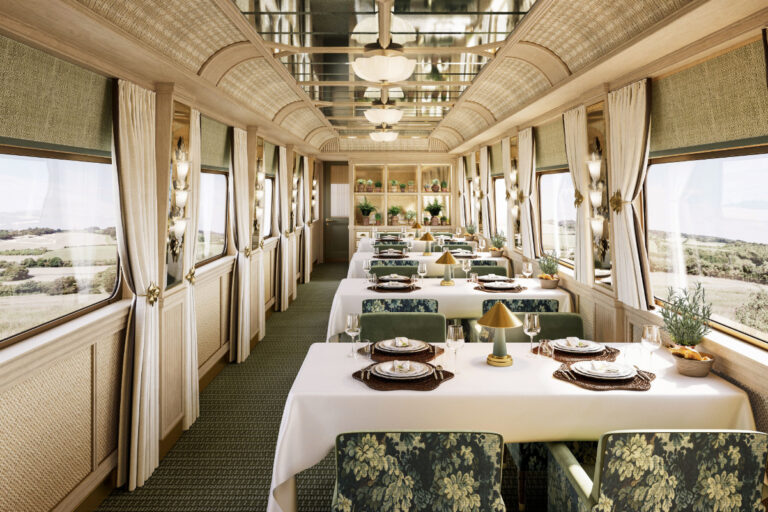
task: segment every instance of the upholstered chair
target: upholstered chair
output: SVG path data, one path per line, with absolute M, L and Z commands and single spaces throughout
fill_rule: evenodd
M 443 343 L 446 339 L 446 320 L 444 315 L 439 313 L 396 313 L 386 312 L 384 313 L 365 313 L 360 316 L 361 338 L 374 342 L 402 336 L 431 343 Z
M 409 277 L 418 273 L 418 264 L 412 265 L 376 265 L 371 267 L 370 272 L 378 277 L 394 274 Z
M 484 265 L 472 266 L 469 272 L 478 274 L 478 276 L 482 276 L 492 274 L 504 276 L 508 275 L 506 267 L 500 266 L 496 265 Z M 461 268 L 457 266 L 455 273 L 455 277 L 466 277 L 465 273 Z
M 362 302 L 362 313 L 393 312 L 437 313 L 438 309 L 438 301 L 435 299 L 364 299 Z

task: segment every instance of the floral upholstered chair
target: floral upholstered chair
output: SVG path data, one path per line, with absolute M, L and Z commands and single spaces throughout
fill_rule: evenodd
M 639 431 L 620 431 L 604 434 L 599 443 L 593 481 L 582 465 L 577 462 L 565 445 L 559 443 L 549 444 L 548 505 L 550 511 L 567 512 L 601 512 L 624 511 L 653 512 L 701 512 L 760 511 L 761 489 L 768 456 L 768 434 L 748 431 L 665 431 L 661 432 Z
M 438 301 L 435 299 L 364 299 L 362 302 L 362 313 L 390 312 L 413 312 L 434 313 L 438 313 Z
M 371 266 L 374 267 L 413 266 L 418 266 L 418 261 L 412 260 L 399 259 L 397 260 L 371 260 Z
M 361 432 L 338 435 L 336 442 L 336 483 L 332 507 L 333 512 L 371 511 L 384 512 L 501 512 L 506 510 L 501 494 L 502 449 L 503 441 L 499 434 L 467 432 Z

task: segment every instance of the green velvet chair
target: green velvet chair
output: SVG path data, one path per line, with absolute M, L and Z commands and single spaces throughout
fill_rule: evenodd
M 595 469 L 585 467 L 563 443 L 548 443 L 548 510 L 562 512 L 655 511 L 695 512 L 706 511 L 759 511 L 763 482 L 768 454 L 768 433 L 720 430 L 716 431 L 626 431 L 610 432 L 602 436 L 597 447 Z
M 541 331 L 533 340 L 544 339 L 557 339 L 572 336 L 583 337 L 583 322 L 581 316 L 575 313 L 539 312 Z M 474 318 L 469 321 L 470 337 L 470 342 L 493 342 L 494 330 L 480 326 Z M 506 341 L 510 343 L 515 342 L 529 342 L 530 338 L 524 334 L 522 327 L 505 330 Z M 536 312 L 536 303 L 531 303 L 525 308 L 521 308 L 519 304 L 515 309 L 508 304 L 504 304 L 523 322 L 526 312 Z M 484 301 L 483 310 L 485 314 L 496 301 Z M 491 302 L 491 306 L 486 308 L 485 302 Z M 520 311 L 520 309 L 528 309 L 534 311 Z
M 399 265 L 395 266 L 371 266 L 370 272 L 378 277 L 386 275 L 395 274 L 401 275 L 409 277 L 412 275 L 416 275 L 418 270 L 418 265 Z
M 378 232 L 377 235 L 377 241 L 379 237 L 385 237 L 389 236 L 396 237 L 402 237 L 402 233 L 400 232 Z
M 480 266 L 472 266 L 470 272 L 471 273 L 476 273 L 481 276 L 492 274 L 498 275 L 507 276 L 507 270 L 504 266 L 490 265 L 484 265 Z M 464 272 L 459 265 L 454 267 L 454 273 L 456 277 L 466 277 Z
M 469 244 L 460 243 L 452 244 L 449 243 L 442 246 L 437 244 L 433 245 L 433 252 L 443 252 L 447 250 L 452 250 L 461 249 L 465 250 L 472 251 L 472 246 Z
M 366 339 L 372 342 L 395 338 L 397 336 L 402 336 L 431 343 L 443 343 L 446 339 L 446 320 L 444 315 L 440 313 L 412 313 L 408 312 L 402 313 L 385 312 L 381 313 L 363 313 L 360 318 L 361 339 Z
M 501 494 L 502 450 L 503 439 L 499 434 L 476 432 L 356 432 L 337 435 L 335 451 L 336 467 L 336 480 L 332 506 L 332 512 L 373 511 L 403 512 L 408 511 L 502 512 L 506 510 Z

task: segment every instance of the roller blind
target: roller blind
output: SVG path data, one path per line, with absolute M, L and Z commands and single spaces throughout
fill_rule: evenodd
M 557 119 L 545 124 L 534 128 L 535 149 L 536 157 L 536 170 L 543 170 L 567 167 L 567 160 L 565 148 L 564 131 L 562 117 L 557 118 Z
M 0 143 L 31 148 L 64 151 L 99 156 L 111 157 L 112 115 L 112 80 L 13 40 L 0 36 Z
M 231 144 L 230 131 L 228 126 L 205 116 L 201 116 L 201 159 L 202 167 L 210 169 L 221 170 L 229 170 L 231 155 Z
M 766 84 L 766 65 L 761 41 L 756 41 L 666 77 L 653 81 L 652 89 L 651 157 L 664 156 L 717 149 L 724 149 L 768 142 L 768 88 Z
M 489 160 L 490 164 L 491 176 L 503 176 L 502 149 L 502 142 L 497 142 L 499 143 L 494 144 L 489 147 Z
M 279 147 L 264 140 L 264 159 L 265 175 L 275 177 L 277 175 L 279 160 Z

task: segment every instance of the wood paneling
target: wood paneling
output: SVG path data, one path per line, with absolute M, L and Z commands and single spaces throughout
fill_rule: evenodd
M 160 346 L 160 430 L 161 438 L 166 437 L 183 415 L 183 346 L 184 298 L 186 294 L 184 287 L 180 286 L 173 290 L 173 294 L 166 297 L 163 301 Z
M 198 367 L 202 368 L 211 357 L 229 341 L 230 305 L 230 295 L 232 274 L 234 258 L 230 256 L 215 261 L 198 269 L 195 287 L 195 294 L 197 318 L 198 344 Z

